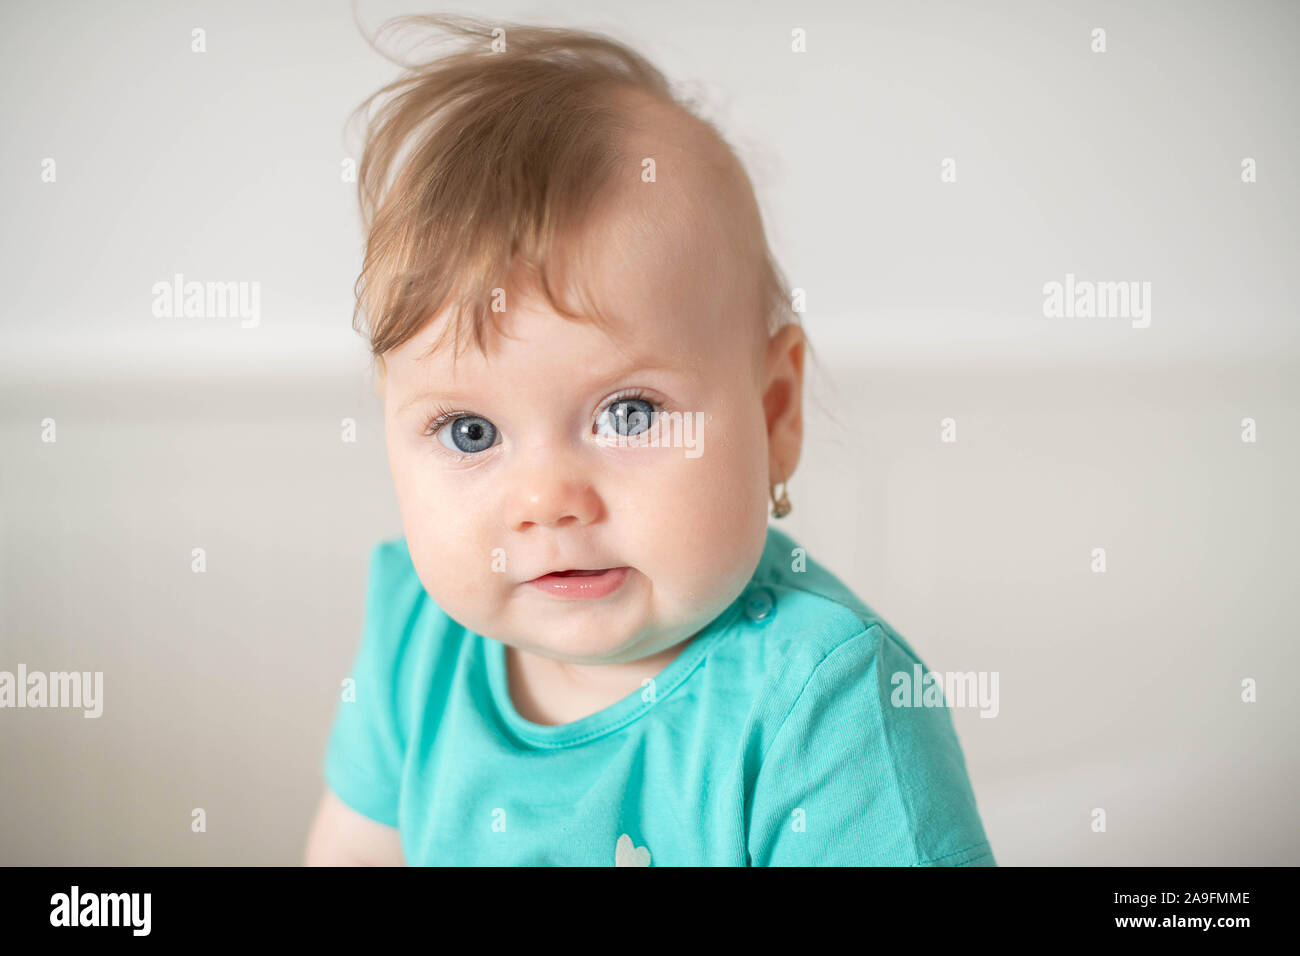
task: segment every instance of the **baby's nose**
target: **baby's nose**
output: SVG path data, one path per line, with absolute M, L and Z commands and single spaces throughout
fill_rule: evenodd
M 602 502 L 590 482 L 578 479 L 550 479 L 535 475 L 528 478 L 507 507 L 506 519 L 511 530 L 526 531 L 536 527 L 582 527 L 599 519 L 603 508 Z

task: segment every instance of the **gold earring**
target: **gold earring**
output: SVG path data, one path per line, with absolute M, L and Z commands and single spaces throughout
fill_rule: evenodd
M 792 508 L 786 489 L 786 482 L 779 483 L 783 487 L 779 499 L 776 495 L 775 490 L 776 484 L 770 485 L 770 494 L 773 504 L 771 515 L 779 519 L 789 514 Z

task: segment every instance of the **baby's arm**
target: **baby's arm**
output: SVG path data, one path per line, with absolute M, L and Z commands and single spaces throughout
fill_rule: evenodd
M 364 632 L 351 669 L 351 694 L 340 694 L 321 770 L 326 786 L 307 837 L 304 863 L 309 866 L 334 865 L 405 866 L 397 824 L 407 728 L 420 715 L 403 709 L 398 699 L 423 702 L 426 695 L 406 687 L 421 668 L 408 652 L 407 638 L 414 633 L 427 634 L 415 624 L 424 600 L 424 589 L 415 574 L 402 540 L 377 543 L 370 554 Z
M 327 786 L 308 835 L 304 863 L 308 866 L 404 866 L 405 862 L 398 830 L 366 817 L 345 804 Z

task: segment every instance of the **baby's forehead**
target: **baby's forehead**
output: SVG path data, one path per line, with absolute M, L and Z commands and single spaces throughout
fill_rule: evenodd
M 677 353 L 691 350 L 703 354 L 736 348 L 762 330 L 753 289 L 756 277 L 721 235 L 689 216 L 680 222 L 648 220 L 634 212 L 613 213 L 608 221 L 585 232 L 580 249 L 562 266 L 560 287 L 566 290 L 565 306 L 584 318 L 592 318 L 603 334 L 630 347 Z
M 604 291 L 589 288 L 577 297 L 562 297 L 563 313 L 534 286 L 508 292 L 512 306 L 487 326 L 481 343 L 447 341 L 440 333 L 447 314 L 434 320 L 409 342 L 395 351 L 391 367 L 401 388 L 414 388 L 437 382 L 441 390 L 467 399 L 485 390 L 494 393 L 503 382 L 522 394 L 538 386 L 549 393 L 586 392 L 603 385 L 613 387 L 648 370 L 658 373 L 652 380 L 680 384 L 702 375 L 708 379 L 753 351 L 755 329 L 739 315 L 706 300 L 681 295 L 681 290 L 656 289 L 642 281 L 646 277 L 633 266 L 627 269 L 622 287 Z
M 578 234 L 565 240 L 556 268 L 573 285 L 603 309 L 650 320 L 679 316 L 727 328 L 732 318 L 763 326 L 757 296 L 761 247 L 762 227 L 744 173 L 726 152 L 698 131 L 688 132 L 673 123 L 662 123 L 630 135 L 625 145 L 628 174 L 619 178 L 595 204 Z

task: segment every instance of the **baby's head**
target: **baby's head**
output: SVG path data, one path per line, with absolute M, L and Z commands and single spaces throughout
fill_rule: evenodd
M 769 251 L 749 178 L 719 134 L 673 98 L 663 77 L 635 53 L 598 35 L 507 26 L 502 36 L 469 21 L 438 18 L 470 42 L 467 48 L 419 67 L 377 95 L 392 94 L 371 120 L 359 183 L 368 237 L 357 305 L 380 369 L 389 460 L 409 552 L 420 581 L 440 607 L 466 628 L 526 651 L 577 664 L 622 663 L 662 651 L 693 636 L 738 597 L 757 566 L 765 540 L 770 488 L 789 479 L 800 457 L 804 339 Z M 551 572 L 602 569 L 606 574 L 538 578 Z

